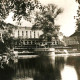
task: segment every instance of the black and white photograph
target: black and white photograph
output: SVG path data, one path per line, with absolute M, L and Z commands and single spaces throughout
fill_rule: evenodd
M 80 80 L 80 30 L 80 0 L 0 0 L 0 80 Z

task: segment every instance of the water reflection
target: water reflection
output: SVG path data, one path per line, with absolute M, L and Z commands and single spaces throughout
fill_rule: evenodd
M 4 69 L 0 68 L 0 80 L 12 80 L 14 76 L 14 69 L 10 67 L 5 65 Z
M 79 64 L 80 60 L 80 56 L 66 56 L 68 57 L 64 56 L 60 57 L 56 57 L 53 55 L 49 56 L 40 56 L 35 58 L 21 59 L 18 60 L 18 63 L 13 64 L 12 60 L 9 65 L 5 65 L 5 68 L 3 69 L 0 68 L 0 80 L 6 80 L 4 79 L 9 80 L 80 80 L 80 75 L 79 77 L 80 73 L 80 62 Z
M 19 79 L 20 77 L 22 78 L 29 77 L 34 79 L 32 80 L 51 80 L 55 79 L 55 75 L 54 77 L 55 73 L 54 74 L 55 70 L 54 71 L 53 66 L 50 62 L 50 59 L 47 57 L 39 57 L 34 59 L 22 60 L 20 58 L 18 65 L 17 64 L 18 69 L 16 73 L 16 78 L 18 75 Z
M 71 66 L 65 65 L 63 71 L 62 69 L 61 74 L 62 80 L 78 80 L 77 74 L 75 69 L 74 66 Z

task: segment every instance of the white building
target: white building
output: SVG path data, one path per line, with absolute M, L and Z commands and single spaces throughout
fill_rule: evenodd
M 20 37 L 24 39 L 27 38 L 39 38 L 39 37 L 42 33 L 42 31 L 40 30 L 31 30 L 31 27 L 19 27 L 16 29 L 14 29 L 13 34 L 15 38 L 16 38 Z

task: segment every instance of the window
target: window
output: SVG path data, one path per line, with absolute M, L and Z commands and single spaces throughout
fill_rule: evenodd
M 58 44 L 58 41 L 56 41 L 56 44 Z
M 55 44 L 55 41 L 53 41 L 53 44 Z
M 31 31 L 30 32 L 30 38 L 32 38 Z
M 0 34 L 0 40 L 1 38 L 1 32 Z
M 28 31 L 26 31 L 26 36 L 28 39 Z
M 18 32 L 18 38 L 19 36 L 19 30 Z
M 32 41 L 32 44 L 35 44 L 35 41 Z
M 31 41 L 29 41 L 29 44 L 31 44 Z
M 25 41 L 25 44 L 27 44 L 27 41 Z
M 22 31 L 22 36 L 24 36 L 24 31 Z
M 35 37 L 35 30 L 34 32 L 34 39 Z

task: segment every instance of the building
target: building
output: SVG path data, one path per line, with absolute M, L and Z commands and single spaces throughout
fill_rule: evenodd
M 75 38 L 76 38 L 75 41 L 76 42 L 74 46 L 79 50 L 80 50 L 80 31 L 76 31 L 75 33 L 70 36 L 70 37 Z
M 13 29 L 13 35 L 15 39 L 15 49 L 20 49 L 18 48 L 23 49 L 23 48 L 26 49 L 31 49 L 32 47 L 32 49 L 36 47 L 45 46 L 46 47 L 50 47 L 50 45 L 56 46 L 59 45 L 57 46 L 62 46 L 63 45 L 61 41 L 58 39 L 56 40 L 54 37 L 52 42 L 47 42 L 44 40 L 40 39 L 40 36 L 44 33 L 40 30 L 32 30 L 31 27 L 18 27 L 17 29 Z
M 77 37 L 78 36 L 72 36 L 68 37 L 64 37 L 63 41 L 65 42 L 66 46 L 71 46 L 80 44 L 79 43 Z
M 44 47 L 50 47 L 51 45 L 54 46 L 63 46 L 63 44 L 59 39 L 55 39 L 55 38 L 54 36 L 52 42 L 48 42 L 39 38 L 43 33 L 41 30 L 32 30 L 31 27 L 15 27 L 17 28 L 13 28 L 13 35 L 11 36 L 13 36 L 15 40 L 14 39 L 14 44 L 15 50 L 20 49 L 20 50 L 25 49 L 26 51 L 26 49 L 30 50 L 37 47 L 44 46 L 42 47 L 46 46 Z M 2 35 L 4 32 L 5 31 L 9 30 L 10 29 L 6 28 L 5 29 L 0 31 L 1 35 L 0 37 L 1 37 L 2 40 Z
M 18 27 L 16 30 L 15 28 L 13 32 L 15 32 L 13 34 L 15 38 L 17 38 L 28 39 L 31 38 L 39 38 L 39 37 L 42 33 L 42 31 L 40 30 L 31 30 L 31 27 Z

